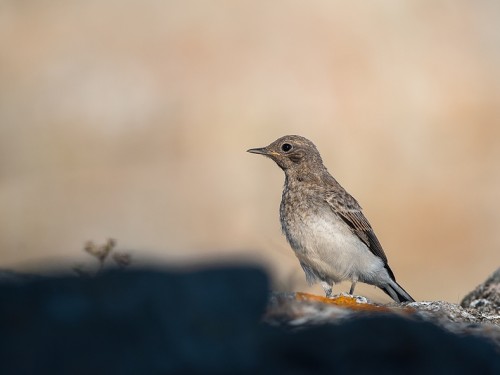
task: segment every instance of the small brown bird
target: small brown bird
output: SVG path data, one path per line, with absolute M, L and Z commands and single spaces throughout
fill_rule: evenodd
M 306 138 L 295 135 L 289 135 L 278 139 L 266 147 L 250 149 L 247 152 L 264 155 L 272 159 L 285 172 L 285 181 L 280 210 L 280 218 L 282 229 L 288 241 L 295 252 L 310 284 L 320 282 L 328 298 L 332 296 L 332 284 L 347 280 L 351 281 L 350 295 L 354 292 L 355 286 L 358 281 L 379 287 L 393 299 L 398 302 L 415 301 L 396 281 L 394 275 L 388 264 L 387 258 L 370 224 L 363 214 L 359 204 L 328 172 L 315 145 Z

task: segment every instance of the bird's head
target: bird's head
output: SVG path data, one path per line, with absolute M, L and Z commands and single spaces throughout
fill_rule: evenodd
M 265 147 L 249 149 L 248 152 L 263 155 L 268 157 L 275 161 L 277 165 L 287 173 L 291 171 L 297 171 L 306 169 L 313 170 L 323 167 L 322 159 L 315 145 L 310 141 L 302 136 L 294 135 L 288 135 L 280 138 Z

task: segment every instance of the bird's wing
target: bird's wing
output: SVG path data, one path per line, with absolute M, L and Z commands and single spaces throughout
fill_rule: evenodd
M 335 189 L 327 193 L 326 201 L 332 209 L 351 229 L 366 245 L 373 254 L 381 258 L 387 267 L 387 258 L 380 243 L 377 238 L 370 224 L 363 214 L 360 206 L 354 198 L 344 190 Z

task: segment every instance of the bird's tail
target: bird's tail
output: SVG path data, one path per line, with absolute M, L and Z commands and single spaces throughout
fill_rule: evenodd
M 395 280 L 391 280 L 389 283 L 381 287 L 382 290 L 391 297 L 391 298 L 397 302 L 415 302 L 415 300 L 398 284 Z

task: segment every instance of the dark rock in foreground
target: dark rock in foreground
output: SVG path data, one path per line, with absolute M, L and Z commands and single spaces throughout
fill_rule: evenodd
M 360 312 L 335 324 L 325 322 L 296 331 L 261 322 L 266 310 L 269 286 L 266 275 L 256 268 L 229 267 L 186 273 L 151 271 L 112 271 L 95 278 L 53 277 L 22 283 L 0 283 L 0 374 L 233 374 L 237 373 L 260 374 L 383 374 L 397 373 L 424 374 L 496 374 L 500 373 L 500 353 L 491 341 L 472 335 L 456 335 L 430 322 L 407 318 L 390 312 L 382 313 Z
M 148 271 L 110 272 L 95 278 L 57 277 L 19 285 L 5 285 L 0 288 L 0 342 L 0 374 L 17 373 L 36 374 L 45 373 L 84 374 L 109 373 L 132 374 L 157 373 L 175 373 L 186 370 L 195 373 L 214 373 L 233 368 L 245 368 L 253 365 L 257 332 L 255 328 L 267 302 L 268 279 L 261 270 L 246 268 L 229 268 L 201 271 L 188 274 Z

